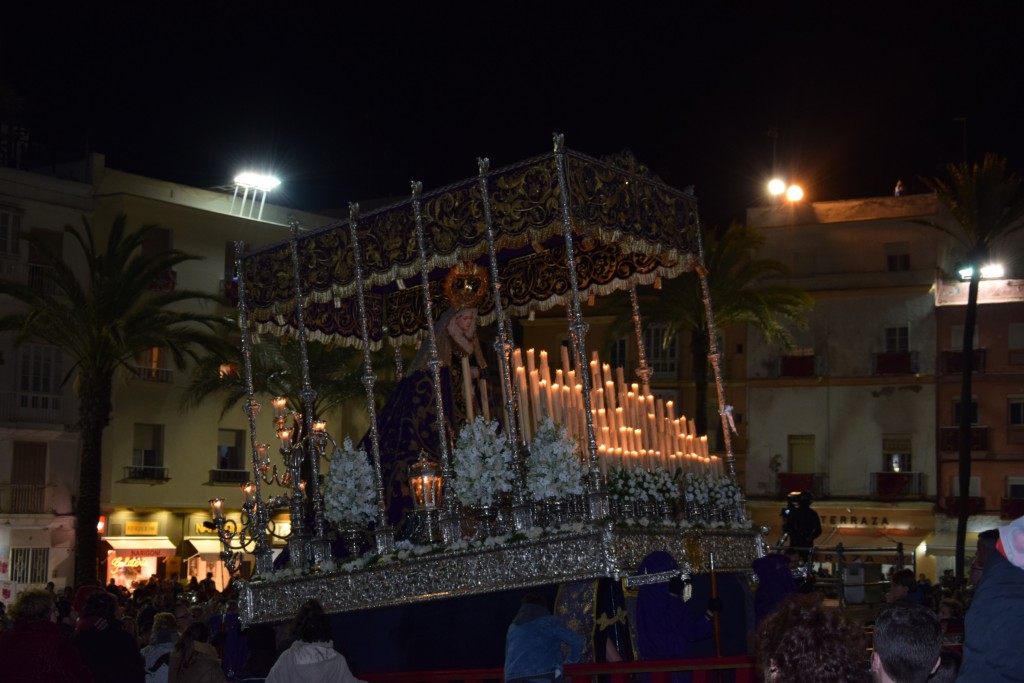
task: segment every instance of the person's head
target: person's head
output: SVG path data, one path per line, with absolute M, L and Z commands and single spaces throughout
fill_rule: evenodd
M 894 572 L 891 579 L 889 588 L 885 594 L 885 599 L 887 603 L 892 604 L 902 600 L 916 588 L 916 583 L 913 570 L 904 568 Z
M 942 629 L 937 615 L 925 606 L 908 603 L 897 603 L 886 608 L 878 616 L 875 622 L 872 662 L 872 669 L 885 681 L 896 683 L 924 683 L 939 664 L 939 655 L 942 644 Z
M 969 583 L 973 586 L 977 586 L 982 574 L 988 554 L 993 551 L 999 539 L 999 529 L 991 529 L 979 533 L 977 541 L 975 556 L 970 565 L 968 577 Z
M 194 622 L 188 626 L 175 642 L 173 650 L 179 654 L 177 658 L 179 668 L 187 668 L 193 661 L 195 654 L 196 645 L 200 643 L 208 643 L 211 636 L 210 628 L 203 622 Z
M 153 644 L 172 642 L 176 640 L 178 635 L 177 623 L 174 614 L 167 612 L 160 612 L 154 615 L 150 638 L 150 643 Z
M 951 598 L 943 598 L 940 603 L 937 611 L 937 615 L 940 621 L 958 620 L 963 618 L 963 608 L 960 602 Z
M 841 614 L 838 610 L 823 608 L 818 597 L 814 595 L 797 595 L 786 599 L 777 610 L 762 621 L 757 633 L 757 655 L 767 683 L 866 683 L 868 679 L 868 668 L 863 631 L 859 624 Z
M 212 580 L 213 578 L 213 573 L 211 572 L 207 572 L 206 576 L 206 580 Z
M 83 611 L 83 617 L 95 617 L 110 620 L 116 619 L 119 615 L 119 610 L 120 606 L 117 597 L 105 591 L 100 590 L 92 593 L 87 598 Z
M 294 636 L 301 641 L 310 643 L 331 641 L 331 635 L 330 622 L 321 605 L 315 600 L 308 600 L 298 610 L 292 626 Z
M 35 623 L 48 621 L 55 617 L 55 608 L 52 597 L 48 591 L 36 589 L 23 591 L 18 594 L 12 612 L 15 622 Z
M 177 603 L 174 608 L 174 614 L 176 622 L 177 631 L 180 633 L 184 632 L 192 622 L 191 610 L 189 604 L 183 601 Z

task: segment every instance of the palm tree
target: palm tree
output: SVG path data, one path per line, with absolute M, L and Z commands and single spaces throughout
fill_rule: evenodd
M 126 234 L 126 217 L 120 214 L 113 223 L 105 246 L 97 243 L 90 223 L 83 218 L 84 229 L 64 228 L 81 250 L 85 263 L 84 271 L 76 273 L 46 241 L 28 234 L 20 236 L 29 243 L 45 268 L 42 287 L 0 279 L 0 292 L 25 305 L 21 311 L 0 316 L 0 331 L 18 331 L 16 344 L 35 339 L 59 347 L 74 360 L 65 381 L 74 374 L 74 385 L 79 401 L 79 425 L 82 444 L 76 517 L 75 580 L 78 585 L 97 580 L 97 524 L 99 517 L 103 434 L 111 419 L 113 374 L 120 367 L 127 367 L 140 353 L 157 346 L 167 350 L 178 368 L 183 368 L 188 359 L 196 359 L 200 352 L 221 351 L 223 335 L 214 333 L 221 320 L 215 316 L 185 310 L 191 303 L 220 300 L 211 294 L 165 287 L 167 275 L 176 265 L 198 258 L 173 249 L 148 256 L 141 248 L 146 238 L 157 226 L 148 225 Z
M 813 298 L 803 290 L 770 281 L 788 275 L 788 269 L 779 261 L 756 258 L 756 252 L 765 245 L 764 237 L 751 228 L 736 223 L 721 232 L 710 230 L 704 232 L 705 262 L 715 325 L 719 330 L 742 324 L 752 324 L 768 342 L 777 341 L 791 347 L 793 340 L 786 322 L 801 328 L 804 324 L 803 314 L 813 306 Z M 698 434 L 707 434 L 707 413 L 709 374 L 709 329 L 699 275 L 695 272 L 688 272 L 665 283 L 661 291 L 648 289 L 641 297 L 640 309 L 645 322 L 664 325 L 666 342 L 688 332 L 694 371 L 695 397 L 694 423 Z M 621 331 L 624 322 L 621 318 L 614 326 Z
M 307 356 L 312 384 L 317 396 L 309 409 L 312 416 L 323 416 L 332 409 L 352 399 L 366 399 L 365 388 L 361 381 L 363 370 L 363 354 L 361 350 L 349 347 L 328 346 L 310 340 L 307 344 Z M 291 401 L 299 400 L 303 382 L 301 354 L 298 341 L 261 334 L 251 346 L 253 393 L 287 397 Z M 222 416 L 248 398 L 246 380 L 240 371 L 242 364 L 241 349 L 234 345 L 226 358 L 207 356 L 194 367 L 192 379 L 182 398 L 183 407 L 196 408 L 215 393 L 223 396 Z M 374 390 L 377 398 L 385 397 L 395 383 L 390 380 L 389 363 L 379 351 L 373 361 L 377 377 Z M 304 406 L 293 404 L 292 408 L 304 414 Z
M 940 202 L 947 207 L 955 222 L 953 228 L 929 221 L 925 223 L 951 236 L 963 250 L 964 262 L 972 267 L 965 313 L 963 344 L 963 366 L 960 403 L 958 469 L 960 502 L 956 546 L 956 577 L 963 580 L 967 521 L 969 514 L 968 500 L 971 471 L 970 441 L 973 358 L 973 344 L 978 308 L 978 293 L 982 266 L 987 265 L 992 247 L 998 242 L 1024 227 L 1024 196 L 1021 177 L 1008 171 L 1006 160 L 990 153 L 979 163 L 948 164 L 945 178 L 923 179 L 927 186 L 935 192 Z

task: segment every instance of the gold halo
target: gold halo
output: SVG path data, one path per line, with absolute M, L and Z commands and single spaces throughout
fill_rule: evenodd
M 489 278 L 484 268 L 472 262 L 463 262 L 453 267 L 446 276 L 443 283 L 443 290 L 446 297 L 454 306 L 465 308 L 477 307 L 485 296 L 489 282 Z

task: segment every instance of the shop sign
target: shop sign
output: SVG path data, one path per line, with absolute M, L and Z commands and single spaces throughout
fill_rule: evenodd
M 139 569 L 143 567 L 144 563 L 144 558 L 140 556 L 113 556 L 108 561 L 111 571 L 119 571 L 129 569 Z
M 124 536 L 154 536 L 159 535 L 159 523 L 155 521 L 144 521 L 130 520 L 125 522 Z

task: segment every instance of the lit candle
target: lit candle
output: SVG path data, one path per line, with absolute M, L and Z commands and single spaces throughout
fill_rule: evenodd
M 271 401 L 274 408 L 275 419 L 284 419 L 286 415 L 287 398 L 278 396 Z
M 220 520 L 224 519 L 223 508 L 222 510 L 223 502 L 223 498 L 215 498 L 209 500 L 214 517 L 216 520 Z
M 314 420 L 312 427 L 313 431 L 318 433 L 322 433 L 326 431 L 326 421 L 322 419 Z
M 489 402 L 489 398 L 486 379 L 481 377 L 478 381 L 479 391 L 480 396 L 482 413 L 485 420 L 490 422 Z
M 471 369 L 468 356 L 463 356 L 461 360 L 464 399 L 465 405 L 466 421 L 472 423 L 474 418 L 473 391 Z
M 288 447 L 290 443 L 292 431 L 290 428 L 280 428 L 277 433 L 279 439 L 282 443 L 282 447 Z

